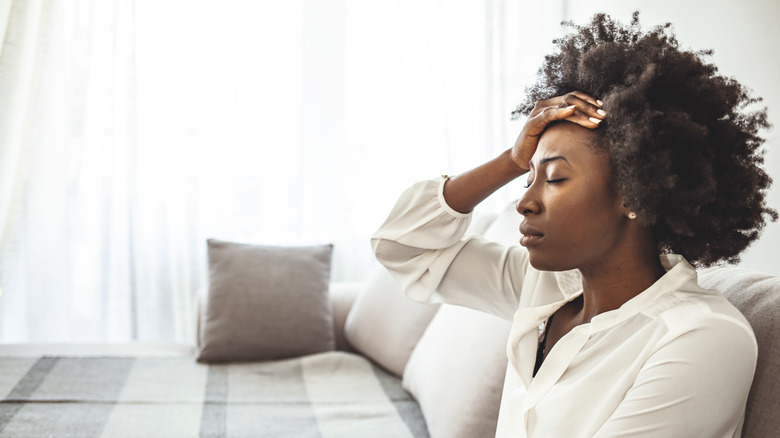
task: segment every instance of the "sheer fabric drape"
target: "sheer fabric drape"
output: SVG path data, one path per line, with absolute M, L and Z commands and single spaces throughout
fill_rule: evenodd
M 0 1 L 0 31 L 4 30 L 0 65 L 0 342 L 188 341 L 193 339 L 196 297 L 208 287 L 204 240 L 209 237 L 255 243 L 287 245 L 334 242 L 333 281 L 361 281 L 373 262 L 367 239 L 379 225 L 401 189 L 415 180 L 464 170 L 510 146 L 519 127 L 508 118 L 558 29 L 560 11 L 547 5 L 528 20 L 521 1 L 397 1 L 356 0 L 240 1 L 105 0 L 83 1 Z M 518 193 L 512 186 L 487 203 L 493 209 Z

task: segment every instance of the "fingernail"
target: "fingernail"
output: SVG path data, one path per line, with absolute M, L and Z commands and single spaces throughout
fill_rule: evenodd
M 603 116 L 604 116 L 608 113 L 602 109 L 598 109 L 597 112 L 599 114 Z
M 565 109 L 571 109 L 575 108 L 575 105 L 570 105 L 572 106 L 565 107 Z
M 594 123 L 598 124 L 601 123 L 601 120 L 593 117 L 590 117 L 589 120 Z
M 603 106 L 603 102 L 600 100 L 596 100 L 596 102 L 599 106 Z

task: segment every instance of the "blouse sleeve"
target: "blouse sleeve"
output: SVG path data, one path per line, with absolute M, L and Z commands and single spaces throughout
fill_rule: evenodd
M 644 365 L 632 386 L 619 406 L 595 436 L 600 438 L 615 437 L 726 437 L 739 436 L 746 401 L 755 369 L 757 350 L 755 339 L 750 329 L 728 317 L 711 315 L 696 323 L 694 327 L 675 334 L 671 333 L 665 337 L 670 340 L 659 348 Z M 724 357 L 724 350 L 729 354 Z
M 507 246 L 472 236 L 464 238 L 471 219 L 471 214 L 462 214 L 449 207 L 443 198 L 443 187 L 446 177 L 420 182 L 405 191 L 397 202 L 386 221 L 372 237 L 372 246 L 377 258 L 397 280 L 411 299 L 423 302 L 443 302 L 465 306 L 497 315 L 510 320 L 518 307 L 520 289 L 528 268 L 528 257 L 524 248 L 517 246 Z

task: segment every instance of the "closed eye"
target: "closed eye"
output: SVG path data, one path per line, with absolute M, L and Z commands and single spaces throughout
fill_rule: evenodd
M 567 180 L 567 178 L 561 178 L 557 179 L 549 180 L 544 181 L 549 184 L 557 184 L 563 182 Z M 531 181 L 526 184 L 528 185 L 524 185 L 523 188 L 528 189 L 533 183 L 533 181 Z

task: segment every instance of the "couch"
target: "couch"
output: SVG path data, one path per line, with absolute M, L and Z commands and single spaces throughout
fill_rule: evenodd
M 266 309 L 250 309 L 247 321 L 240 315 L 253 305 L 243 300 L 218 319 L 208 303 L 223 302 L 211 296 L 205 302 L 195 357 L 84 357 L 62 356 L 0 358 L 0 436 L 49 437 L 196 437 L 411 437 L 464 438 L 493 436 L 506 366 L 505 345 L 510 323 L 492 316 L 455 306 L 419 304 L 406 299 L 389 274 L 376 263 L 367 281 L 361 285 L 325 284 L 325 293 L 305 302 L 321 300 L 319 312 L 307 313 L 294 325 L 308 327 L 299 339 L 322 338 L 301 350 L 302 342 L 280 337 L 273 327 L 252 328 L 247 343 L 266 336 L 259 331 L 273 333 L 273 348 L 254 345 L 221 347 L 236 342 L 240 335 L 216 336 L 225 325 L 237 325 L 240 331 L 257 319 L 255 312 L 272 312 L 263 317 L 282 325 L 301 316 L 262 302 Z M 700 271 L 700 284 L 721 290 L 745 315 L 755 330 L 759 345 L 759 360 L 747 407 L 743 437 L 777 437 L 780 429 L 780 278 L 729 265 Z M 502 213 L 476 215 L 469 232 L 509 244 L 517 243 L 519 218 L 511 204 Z M 210 251 L 212 289 L 223 287 L 215 283 L 224 272 L 224 257 Z M 314 284 L 297 268 L 274 280 L 274 285 L 300 280 L 304 289 Z M 327 270 L 327 249 L 319 248 L 312 258 Z M 230 271 L 224 281 L 235 290 L 236 271 Z M 243 261 L 254 248 L 239 246 L 238 255 Z M 224 250 L 221 242 L 211 242 L 209 251 Z

